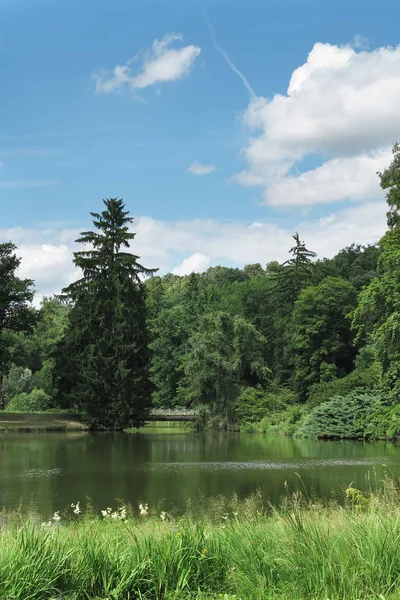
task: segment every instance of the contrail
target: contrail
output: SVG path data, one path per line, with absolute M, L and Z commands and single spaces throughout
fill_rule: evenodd
M 212 42 L 217 51 L 220 53 L 232 71 L 240 78 L 249 94 L 251 100 L 256 100 L 257 96 L 254 91 L 246 77 L 239 70 L 234 64 L 231 60 L 228 55 L 224 50 L 219 44 L 217 40 L 212 26 L 206 11 L 204 7 L 202 7 L 202 12 L 209 29 Z

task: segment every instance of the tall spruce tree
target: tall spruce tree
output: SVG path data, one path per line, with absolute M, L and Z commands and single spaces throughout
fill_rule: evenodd
M 57 350 L 56 365 L 61 401 L 64 405 L 74 406 L 85 414 L 92 426 L 116 429 L 142 424 L 150 405 L 150 387 L 148 375 L 149 354 L 147 340 L 143 278 L 154 273 L 157 269 L 147 269 L 137 262 L 139 257 L 123 249 L 129 248 L 136 234 L 129 232 L 129 225 L 133 222 L 122 200 L 113 198 L 104 200 L 105 210 L 101 213 L 91 213 L 96 231 L 84 231 L 76 242 L 91 248 L 74 253 L 74 264 L 82 270 L 82 278 L 63 290 L 63 294 L 70 299 L 72 306 L 69 315 L 69 325 L 66 335 Z
M 289 250 L 291 258 L 284 262 L 277 271 L 273 275 L 274 279 L 277 299 L 279 305 L 287 305 L 292 306 L 299 294 L 301 290 L 311 282 L 312 270 L 312 259 L 316 257 L 316 253 L 307 249 L 305 243 L 301 240 L 297 232 L 292 236 L 296 244 Z
M 15 255 L 16 246 L 10 242 L 0 244 L 0 410 L 4 410 L 4 389 L 3 385 L 4 377 L 12 360 L 12 341 L 9 336 L 14 332 L 26 331 L 30 330 L 35 321 L 35 316 L 34 311 L 30 308 L 28 303 L 32 301 L 34 293 L 33 288 L 33 281 L 28 279 L 20 279 L 16 274 L 21 262 L 19 258 Z

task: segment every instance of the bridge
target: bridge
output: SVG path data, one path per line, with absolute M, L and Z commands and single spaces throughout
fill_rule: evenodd
M 184 409 L 152 409 L 149 415 L 146 419 L 146 422 L 152 422 L 156 421 L 163 422 L 186 422 L 190 421 L 195 422 L 198 418 L 198 412 L 194 410 Z

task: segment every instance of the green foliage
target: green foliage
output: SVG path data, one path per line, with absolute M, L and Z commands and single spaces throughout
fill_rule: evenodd
M 316 286 L 311 286 L 303 290 L 295 304 L 290 323 L 290 335 L 288 342 L 294 369 L 294 379 L 300 400 L 304 400 L 309 388 L 313 384 L 327 379 L 328 373 L 331 378 L 339 375 L 343 375 L 351 371 L 355 352 L 350 324 L 349 313 L 354 308 L 357 296 L 354 287 L 348 282 L 338 278 L 328 277 Z
M 368 416 L 368 417 L 365 429 L 365 436 L 370 439 L 374 440 L 382 440 L 399 439 L 400 435 L 400 404 L 388 405 L 385 400 L 373 410 Z
M 30 309 L 29 304 L 33 298 L 33 284 L 32 280 L 26 279 L 21 279 L 16 275 L 21 262 L 15 253 L 16 249 L 15 245 L 10 242 L 0 244 L 0 410 L 4 408 L 4 394 L 3 383 L 4 377 L 12 361 L 12 354 L 10 351 L 13 345 L 13 332 L 29 331 L 33 326 L 35 319 L 35 313 Z
M 109 199 L 104 201 L 105 209 L 102 213 L 92 213 L 94 225 L 98 231 L 85 231 L 77 241 L 92 248 L 74 253 L 74 263 L 83 273 L 83 277 L 62 291 L 72 303 L 68 316 L 68 326 L 65 336 L 58 345 L 56 357 L 56 369 L 61 400 L 66 405 L 71 404 L 86 415 L 92 426 L 118 429 L 143 423 L 150 404 L 150 387 L 148 375 L 149 352 L 147 346 L 146 313 L 143 284 L 140 277 L 153 274 L 154 270 L 145 268 L 137 262 L 138 257 L 125 250 L 136 236 L 128 229 L 133 220 L 124 209 L 123 200 Z
M 318 382 L 310 386 L 309 393 L 307 401 L 307 405 L 311 408 L 328 401 L 334 396 L 345 396 L 355 389 L 360 389 L 373 390 L 380 382 L 380 367 L 378 363 L 364 369 L 356 369 L 346 376 L 341 378 L 336 378 L 329 381 Z
M 263 389 L 260 385 L 254 388 L 245 388 L 238 397 L 235 403 L 235 412 L 240 422 L 243 423 L 249 422 L 254 423 L 261 421 L 264 417 L 268 417 L 273 413 L 280 413 L 290 405 L 294 403 L 294 394 L 289 390 L 282 388 Z
M 400 225 L 400 146 L 398 143 L 394 143 L 392 148 L 393 158 L 392 163 L 382 172 L 378 174 L 380 178 L 381 188 L 386 191 L 386 198 L 389 208 L 387 215 L 388 226 L 390 230 L 398 229 Z
M 51 396 L 41 389 L 35 388 L 29 393 L 25 392 L 18 393 L 14 396 L 7 405 L 7 412 L 31 412 L 48 410 L 51 406 Z
M 205 314 L 200 323 L 199 329 L 192 334 L 188 342 L 188 349 L 183 358 L 181 367 L 184 374 L 179 386 L 178 395 L 182 403 L 199 402 L 213 405 L 217 413 L 222 414 L 232 411 L 234 401 L 244 385 L 255 385 L 265 382 L 269 376 L 269 370 L 265 364 L 264 355 L 265 338 L 249 323 L 240 317 L 231 317 L 228 313 L 217 312 Z
M 298 296 L 299 292 L 311 282 L 312 272 L 312 259 L 316 257 L 316 253 L 307 249 L 304 242 L 300 240 L 298 232 L 292 236 L 296 244 L 288 252 L 293 256 L 286 261 L 277 269 L 273 275 L 277 305 L 284 305 L 292 306 Z
M 330 400 L 321 404 L 313 409 L 307 416 L 297 432 L 298 437 L 308 437 L 362 439 L 367 437 L 367 426 L 372 414 L 379 409 L 382 399 L 378 394 L 372 394 L 362 390 L 356 390 L 345 396 L 335 396 Z
M 52 398 L 55 394 L 54 382 L 53 382 L 55 362 L 53 359 L 48 359 L 43 362 L 41 369 L 35 372 L 32 376 L 32 383 L 34 387 L 42 389 Z
M 362 246 L 358 244 L 352 244 L 342 250 L 335 256 L 331 259 L 324 259 L 315 261 L 313 271 L 313 282 L 316 284 L 320 283 L 323 279 L 329 276 L 342 278 L 348 281 L 359 291 L 371 282 L 374 277 L 376 277 L 378 268 L 378 261 L 380 254 L 380 248 L 375 245 Z
M 28 393 L 33 389 L 34 385 L 32 379 L 32 373 L 30 369 L 13 365 L 12 365 L 6 378 L 4 384 L 5 404 L 9 403 L 17 394 Z

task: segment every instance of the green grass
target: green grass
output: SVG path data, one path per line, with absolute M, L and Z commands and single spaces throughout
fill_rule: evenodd
M 176 599 L 275 600 L 400 600 L 400 493 L 393 481 L 386 481 L 381 490 L 364 496 L 356 490 L 348 490 L 346 507 L 313 504 L 298 495 L 287 496 L 279 510 L 262 507 L 262 498 L 258 495 L 244 501 L 216 499 L 208 505 L 208 511 L 176 518 L 166 515 L 136 516 L 130 512 L 126 521 L 110 518 L 104 519 L 90 510 L 83 516 L 67 515 L 44 526 L 32 517 L 5 514 L 0 537 L 0 598 L 20 600 L 89 600 Z
M 88 430 L 87 426 L 83 423 L 77 415 L 67 411 L 63 412 L 54 412 L 50 411 L 46 412 L 28 413 L 20 412 L 9 413 L 5 411 L 0 411 L 0 432 L 30 432 L 53 431 L 79 431 Z

